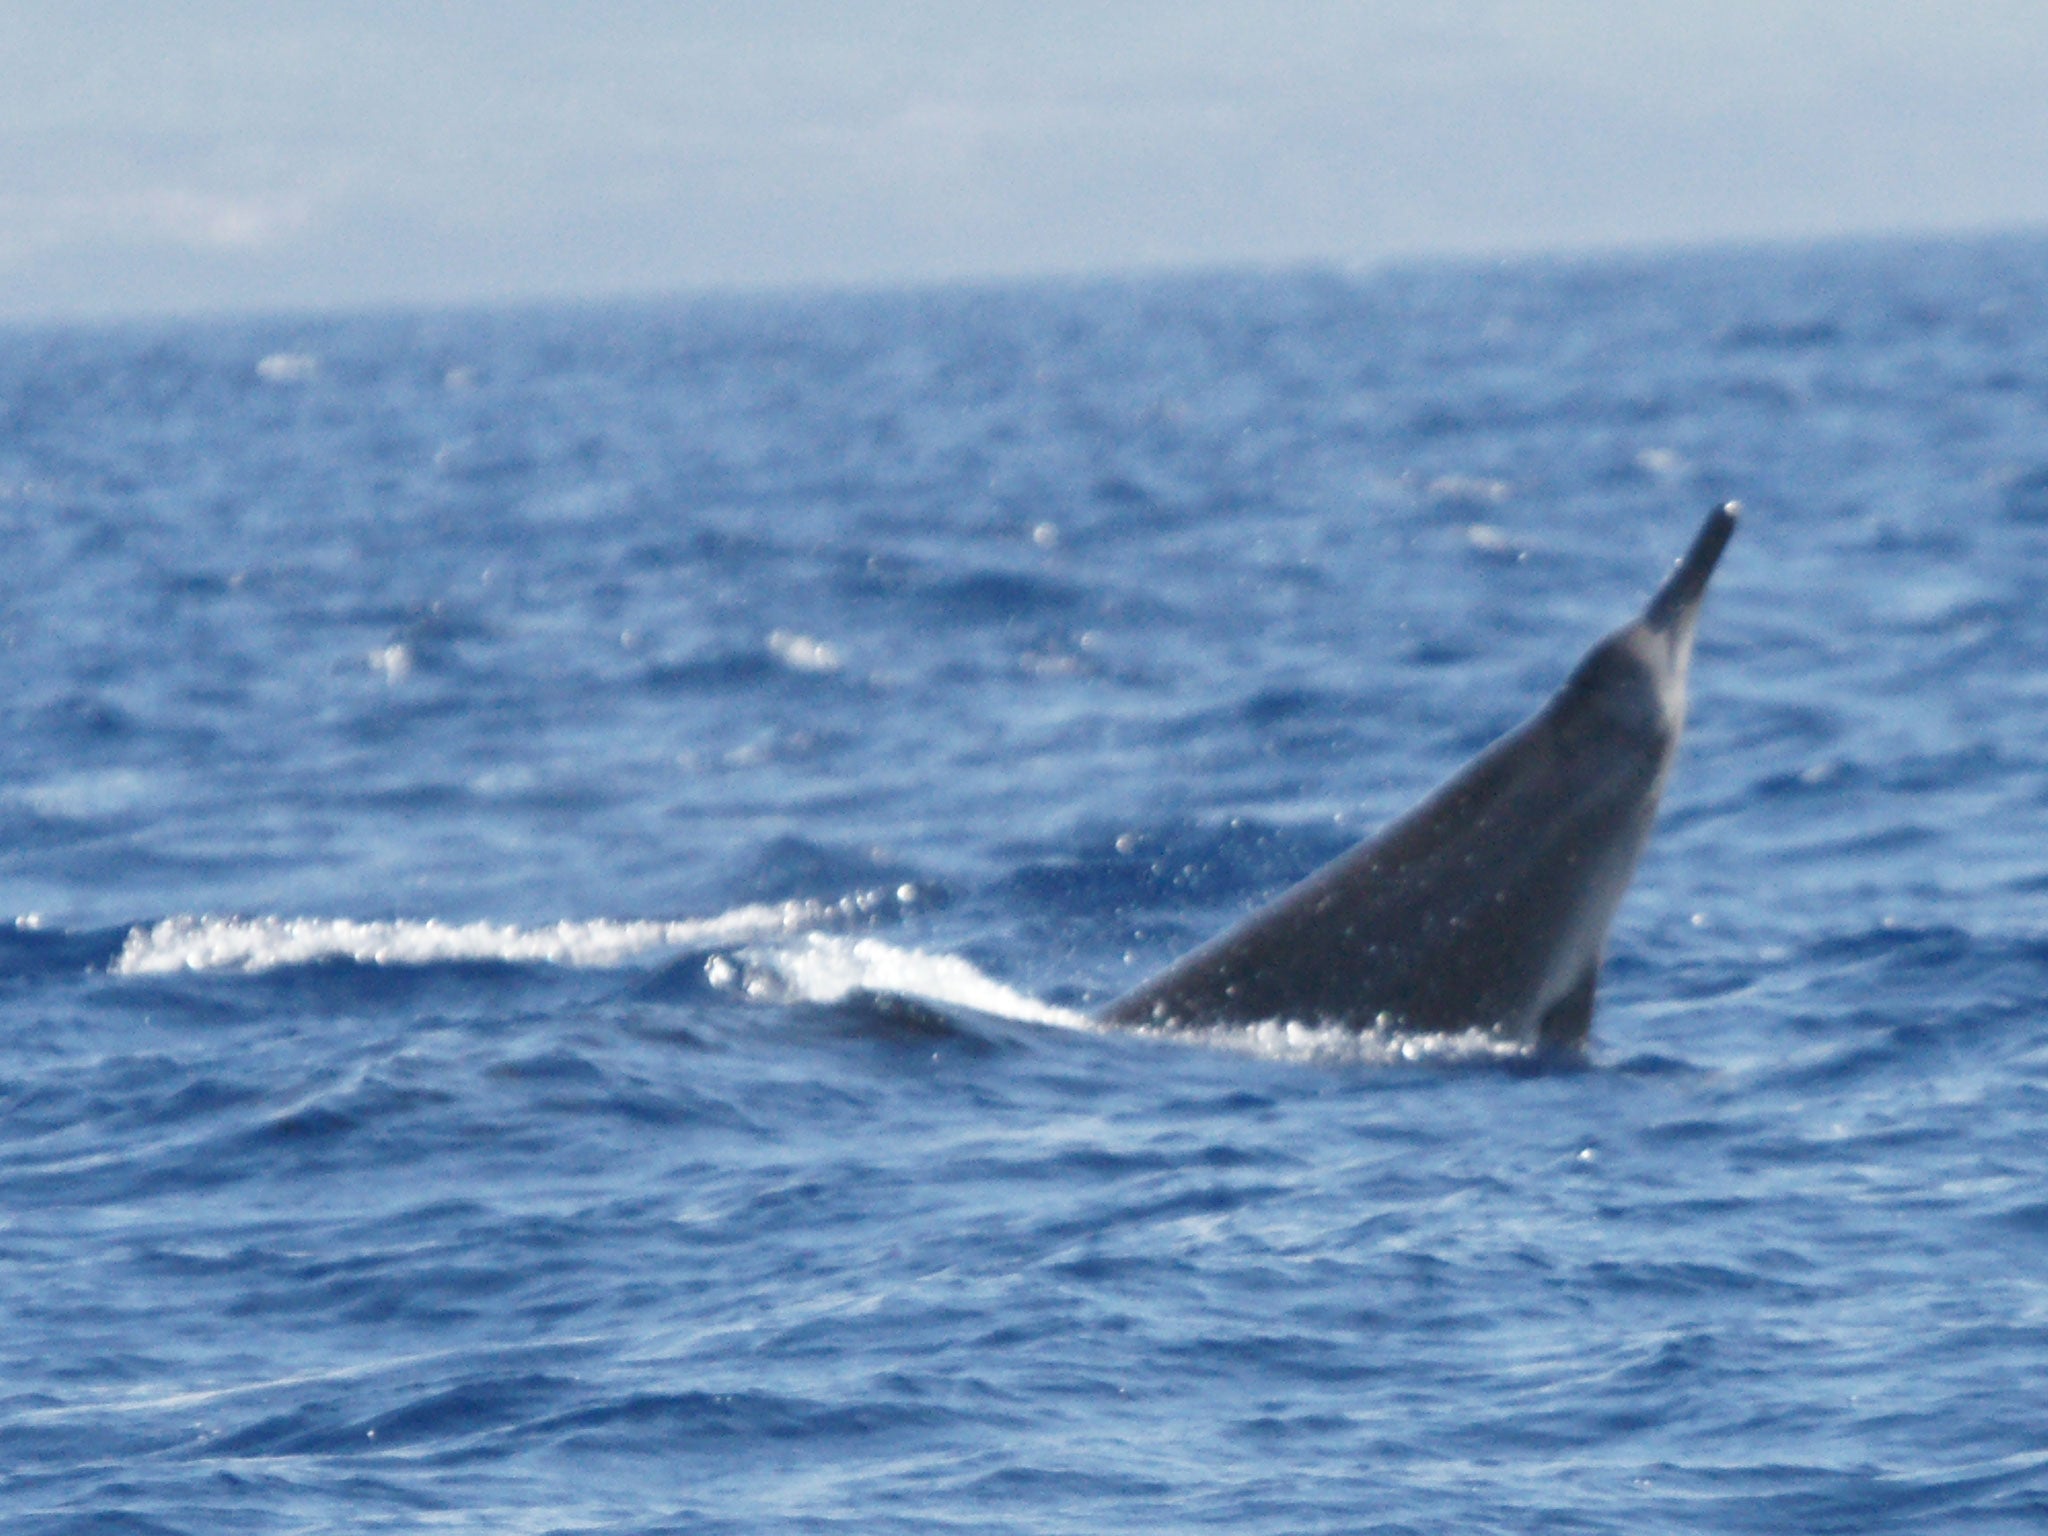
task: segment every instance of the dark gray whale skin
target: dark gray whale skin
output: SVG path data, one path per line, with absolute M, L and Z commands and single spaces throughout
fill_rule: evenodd
M 1647 839 L 1683 731 L 1692 645 L 1708 580 L 1736 525 L 1739 507 L 1731 501 L 1710 513 L 1693 544 L 1639 618 L 1598 642 L 1539 713 L 1489 747 L 1415 808 L 1228 931 L 1096 1013 L 1102 1024 L 1167 1028 L 1286 1021 L 1420 1032 L 1484 1029 L 1552 1051 L 1579 1051 L 1588 1039 L 1606 933 Z

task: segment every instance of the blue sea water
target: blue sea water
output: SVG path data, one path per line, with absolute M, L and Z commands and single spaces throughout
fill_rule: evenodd
M 2048 1499 L 2048 238 L 2013 238 L 1309 273 L 0 332 L 0 658 L 0 1525 L 13 1532 L 2039 1531 Z M 1714 501 L 1748 507 L 1707 604 L 1685 751 L 1613 943 L 1586 1065 L 1549 1071 L 1473 1040 L 1423 1050 L 1283 1025 L 1186 1039 L 1091 1031 L 1079 1016 L 1391 816 L 1544 699 L 1592 639 L 1633 613 Z

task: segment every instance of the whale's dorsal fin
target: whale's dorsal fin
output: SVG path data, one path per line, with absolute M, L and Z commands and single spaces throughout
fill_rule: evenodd
M 1639 617 L 1596 644 L 1542 711 L 1483 752 L 1413 810 L 1238 925 L 1099 1012 L 1104 1023 L 1166 1027 L 1279 1019 L 1425 1030 L 1487 1029 L 1572 1049 L 1588 1038 L 1606 932 L 1643 848 L 1684 727 L 1689 659 L 1708 580 L 1736 525 L 1738 506 L 1728 502 L 1711 512 L 1693 544 Z

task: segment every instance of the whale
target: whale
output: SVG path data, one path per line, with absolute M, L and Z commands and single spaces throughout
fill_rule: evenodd
M 1550 1053 L 1583 1052 L 1589 1037 L 1608 930 L 1647 841 L 1686 723 L 1689 666 L 1707 584 L 1738 523 L 1738 503 L 1717 505 L 1641 614 L 1594 645 L 1541 710 L 1484 750 L 1412 809 L 1231 928 L 1094 1013 L 1101 1025 L 1171 1029 L 1275 1022 L 1413 1033 L 1479 1030 Z

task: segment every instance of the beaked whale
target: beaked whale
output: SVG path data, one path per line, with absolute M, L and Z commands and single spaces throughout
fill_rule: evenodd
M 1599 641 L 1540 712 L 1488 748 L 1420 804 L 1238 925 L 1096 1013 L 1099 1022 L 1129 1026 L 1184 1027 L 1279 1020 L 1420 1032 L 1484 1029 L 1555 1052 L 1581 1049 L 1590 1029 L 1597 978 L 1609 925 L 1644 846 L 1683 731 L 1690 657 L 1707 581 L 1737 524 L 1738 504 L 1730 501 L 1711 512 L 1691 547 L 1639 618 Z

